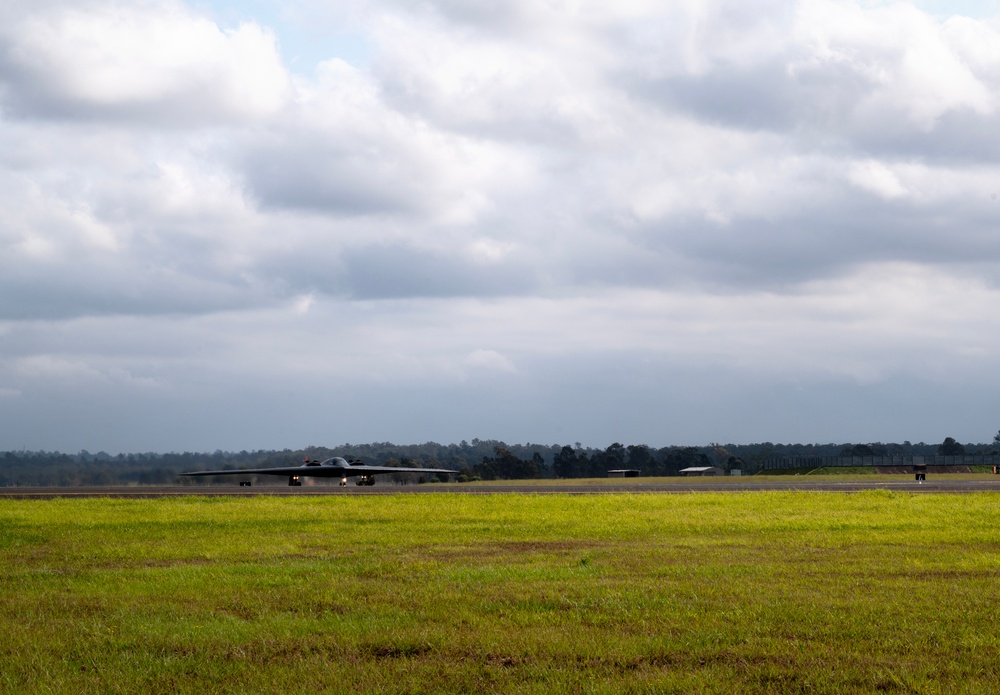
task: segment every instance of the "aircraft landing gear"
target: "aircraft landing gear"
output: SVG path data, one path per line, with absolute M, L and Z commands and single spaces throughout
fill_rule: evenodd
M 342 487 L 346 487 L 347 485 L 347 478 L 345 477 L 343 477 L 340 482 L 340 486 Z
M 289 476 L 289 486 L 301 486 L 302 484 L 298 475 L 294 476 Z

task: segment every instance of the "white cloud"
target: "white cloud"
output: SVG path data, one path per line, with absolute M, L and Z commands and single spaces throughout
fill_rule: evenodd
M 465 359 L 465 364 L 470 367 L 491 371 L 511 373 L 516 373 L 517 369 L 512 361 L 500 353 L 494 350 L 489 350 L 479 349 L 468 354 Z
M 942 39 L 953 53 L 975 74 L 995 85 L 1000 76 L 1000 31 L 988 23 L 958 16 L 949 18 L 941 27 Z
M 513 252 L 515 248 L 514 244 L 486 238 L 475 239 L 469 246 L 467 254 L 471 261 L 487 264 L 495 263 L 500 261 Z
M 315 301 L 315 296 L 312 294 L 307 294 L 296 299 L 293 304 L 294 312 L 300 314 L 307 314 Z
M 39 354 L 18 359 L 15 369 L 18 374 L 34 378 L 55 379 L 91 380 L 102 377 L 100 372 L 82 361 L 44 354 Z
M 176 3 L 123 4 L 89 4 L 80 8 L 52 7 L 19 18 L 0 32 L 8 57 L 5 71 L 13 84 L 9 98 L 17 113 L 65 117 L 77 112 L 89 117 L 140 118 L 165 124 L 254 120 L 277 113 L 286 102 L 289 82 L 271 34 L 256 24 L 244 24 L 228 32 Z
M 796 29 L 797 40 L 809 52 L 792 66 L 798 75 L 839 71 L 858 79 L 860 88 L 852 108 L 851 120 L 863 128 L 877 127 L 878 121 L 928 132 L 947 112 L 967 110 L 983 114 L 995 113 L 996 103 L 990 85 L 983 82 L 956 53 L 948 40 L 948 33 L 930 17 L 905 2 L 866 10 L 856 3 L 837 0 L 812 0 L 801 3 Z M 978 44 L 990 41 L 984 31 Z
M 510 147 L 430 126 L 423 120 L 398 111 L 385 102 L 378 84 L 369 76 L 338 59 L 319 65 L 315 81 L 301 81 L 295 103 L 284 120 L 263 131 L 248 132 L 239 163 L 252 194 L 266 207 L 315 211 L 336 216 L 397 214 L 418 216 L 437 224 L 453 227 L 473 225 L 495 210 L 494 195 L 530 186 L 533 176 L 530 159 Z
M 882 163 L 871 160 L 853 163 L 847 175 L 851 182 L 859 187 L 888 200 L 904 197 L 909 193 L 906 188 L 892 170 Z

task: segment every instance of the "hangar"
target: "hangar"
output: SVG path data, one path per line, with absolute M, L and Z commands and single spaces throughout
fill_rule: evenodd
M 711 476 L 724 475 L 724 471 L 722 468 L 708 466 L 710 467 L 689 467 L 681 470 L 678 472 L 682 475 L 690 477 L 699 476 Z

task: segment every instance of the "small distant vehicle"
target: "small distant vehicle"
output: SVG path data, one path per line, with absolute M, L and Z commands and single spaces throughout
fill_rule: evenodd
M 185 476 L 248 475 L 265 475 L 288 476 L 289 486 L 302 486 L 301 477 L 340 477 L 340 486 L 346 486 L 350 477 L 358 477 L 356 484 L 360 486 L 373 486 L 377 474 L 396 473 L 456 474 L 456 471 L 445 469 L 396 467 L 366 465 L 359 461 L 349 461 L 341 457 L 334 457 L 323 460 L 311 460 L 307 457 L 303 464 L 295 466 L 253 469 L 237 469 L 189 472 L 179 474 Z

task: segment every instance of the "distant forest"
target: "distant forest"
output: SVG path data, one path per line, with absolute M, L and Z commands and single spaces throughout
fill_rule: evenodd
M 185 471 L 251 468 L 297 465 L 305 458 L 320 459 L 337 456 L 379 465 L 410 467 L 448 468 L 456 471 L 458 481 L 508 479 L 605 477 L 611 469 L 637 469 L 645 476 L 674 476 L 687 466 L 714 466 L 728 470 L 738 468 L 748 475 L 764 469 L 765 462 L 781 458 L 950 456 L 969 454 L 997 454 L 1000 447 L 1000 431 L 991 444 L 964 445 L 949 437 L 940 444 L 880 444 L 774 444 L 769 442 L 742 445 L 674 446 L 661 448 L 615 443 L 604 449 L 567 445 L 507 444 L 501 441 L 473 439 L 471 443 L 398 445 L 390 443 L 346 444 L 332 448 L 313 447 L 297 450 L 239 452 L 110 454 L 84 451 L 77 453 L 10 451 L 0 453 L 0 486 L 68 486 L 81 485 L 208 484 L 210 480 L 178 478 Z M 401 483 L 409 476 L 394 476 Z

